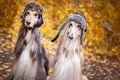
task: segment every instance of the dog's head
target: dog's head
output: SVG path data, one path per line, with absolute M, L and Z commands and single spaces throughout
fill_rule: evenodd
M 27 27 L 33 28 L 34 27 L 39 27 L 43 24 L 43 20 L 42 16 L 44 11 L 43 7 L 39 4 L 35 2 L 29 2 L 25 7 L 25 8 L 21 17 L 22 19 L 23 24 Z
M 59 34 L 63 29 L 68 29 L 66 30 L 67 32 L 67 37 L 72 40 L 79 38 L 80 38 L 81 45 L 82 44 L 83 44 L 86 31 L 87 31 L 87 23 L 85 17 L 81 14 L 71 14 L 68 18 L 61 26 L 59 30 L 58 36 Z M 53 41 L 57 39 L 58 35 L 54 40 L 53 38 Z M 66 35 L 65 33 L 64 35 Z

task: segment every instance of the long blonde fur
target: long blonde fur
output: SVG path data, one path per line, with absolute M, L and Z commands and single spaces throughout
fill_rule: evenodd
M 69 26 L 68 23 L 63 30 L 60 35 L 60 39 L 59 43 L 58 47 L 59 46 L 57 51 L 57 55 L 55 59 L 55 62 L 53 70 L 52 80 L 87 80 L 86 76 L 83 76 L 82 73 L 82 68 L 84 61 L 84 59 L 83 48 L 80 42 L 80 38 L 76 38 L 75 40 L 70 40 L 68 37 L 67 33 L 69 29 L 68 30 Z

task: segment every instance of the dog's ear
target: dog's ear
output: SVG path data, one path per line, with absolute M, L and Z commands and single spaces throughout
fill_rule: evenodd
M 35 23 L 35 27 L 39 27 L 44 23 L 42 15 L 41 14 L 36 24 Z
M 53 43 L 59 36 L 59 35 L 64 28 L 68 22 L 69 20 L 68 19 L 60 26 L 58 34 L 56 36 L 52 41 Z
M 81 42 L 82 45 L 84 42 L 85 34 L 87 30 L 87 22 L 85 16 L 81 14 L 77 14 L 81 17 L 82 21 L 82 23 L 81 23 L 83 27 L 82 30 L 81 39 L 80 43 Z

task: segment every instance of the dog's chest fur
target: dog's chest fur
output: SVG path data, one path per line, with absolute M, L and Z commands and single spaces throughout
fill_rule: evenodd
M 59 55 L 57 56 L 57 60 L 55 64 L 54 69 L 55 70 L 53 74 L 54 74 L 53 77 L 54 79 L 52 80 L 81 80 L 81 76 L 80 76 L 81 74 L 81 70 L 82 72 L 81 68 L 81 64 L 82 60 L 81 62 L 81 57 L 83 57 L 83 51 L 80 51 L 79 47 L 80 48 L 79 44 L 75 41 L 74 42 L 68 41 L 64 43 L 63 43 L 58 51 L 59 51 Z
M 32 30 L 28 31 L 25 37 L 26 42 L 26 46 L 24 46 L 24 48 L 22 52 L 16 65 L 14 68 L 16 70 L 15 73 L 15 78 L 13 79 L 17 80 L 15 79 L 26 80 L 34 80 L 35 78 L 37 67 L 37 60 L 33 60 L 34 57 L 38 55 L 36 54 L 35 54 L 31 56 L 31 52 L 34 50 L 37 45 L 37 44 L 34 39 L 33 37 L 35 36 L 32 35 L 32 31 L 30 31 Z

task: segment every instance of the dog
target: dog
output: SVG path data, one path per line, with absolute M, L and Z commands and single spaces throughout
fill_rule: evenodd
M 70 15 L 69 15 L 68 19 L 62 24 L 59 30 L 58 35 L 51 41 L 53 42 L 60 36 L 57 52 L 54 63 L 53 70 L 53 75 L 51 76 L 51 80 L 88 80 L 86 76 L 82 74 L 82 69 L 84 61 L 83 45 L 84 41 L 85 34 L 87 30 L 87 23 L 85 17 L 81 14 L 72 14 Z
M 36 2 L 28 2 L 30 3 L 26 4 L 25 8 L 21 17 L 22 19 L 22 25 L 19 31 L 18 39 L 16 43 L 15 50 L 14 48 L 15 58 L 15 64 L 12 71 L 11 75 L 9 76 L 7 80 L 46 80 L 47 75 L 48 77 L 48 72 L 49 68 L 48 66 L 49 62 L 46 51 L 45 50 L 41 38 L 42 40 L 42 36 L 40 27 L 42 26 L 43 22 L 43 15 L 44 9 L 41 5 Z

